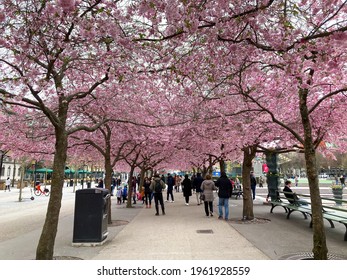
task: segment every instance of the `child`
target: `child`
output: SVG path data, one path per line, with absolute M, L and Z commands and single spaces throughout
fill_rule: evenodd
M 121 204 L 122 203 L 122 199 L 123 193 L 121 188 L 118 188 L 116 194 L 117 200 L 117 204 Z
M 146 203 L 145 202 L 145 189 L 143 186 L 141 189 L 139 200 L 142 200 L 142 204 Z

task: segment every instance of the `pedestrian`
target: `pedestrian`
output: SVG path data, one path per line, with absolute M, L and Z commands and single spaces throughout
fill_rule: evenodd
M 259 179 L 259 187 L 262 188 L 263 188 L 264 181 L 263 176 L 260 176 Z
M 236 176 L 235 181 L 236 187 L 239 188 L 240 186 L 240 181 L 238 177 L 239 176 Z
M 218 206 L 219 214 L 218 219 L 223 219 L 223 207 L 224 209 L 224 219 L 227 220 L 229 219 L 229 198 L 231 197 L 232 189 L 232 185 L 225 172 L 221 172 L 221 177 L 217 180 L 216 185 L 218 188 L 218 198 L 219 196 Z
M 166 184 L 166 179 L 163 173 L 161 176 L 161 180 Z
M 167 192 L 167 200 L 165 201 L 169 202 L 169 197 L 171 196 L 171 200 L 170 202 L 174 202 L 173 189 L 175 184 L 174 179 L 170 173 L 168 173 L 167 182 L 167 187 L 168 185 Z
M 114 196 L 114 191 L 115 189 L 118 190 L 118 187 L 116 185 L 116 180 L 113 176 L 112 178 L 111 189 L 111 196 Z
M 158 216 L 159 214 L 159 203 L 160 203 L 162 211 L 162 214 L 165 215 L 165 210 L 162 191 L 166 187 L 164 182 L 161 179 L 157 173 L 154 177 L 154 178 L 151 183 L 150 188 L 154 195 L 154 200 L 155 202 L 156 214 L 154 215 Z
M 195 173 L 191 176 L 192 188 L 192 192 L 194 195 L 195 191 L 195 187 L 194 182 L 196 177 Z
M 250 181 L 252 193 L 253 200 L 255 200 L 255 196 L 256 186 L 257 184 L 256 179 L 252 170 L 250 176 Z
M 11 191 L 10 186 L 11 184 L 11 180 L 8 176 L 5 183 L 5 193 L 8 188 L 8 191 Z
M 341 186 L 344 187 L 345 187 L 345 179 L 344 175 L 341 175 L 340 180 Z
M 121 185 L 121 178 L 119 177 L 116 181 L 117 187 L 120 187 Z
M 175 178 L 175 186 L 176 192 L 180 192 L 180 187 L 182 180 L 181 175 L 176 175 Z
M 133 204 L 136 204 L 137 193 L 136 189 L 137 185 L 137 181 L 136 176 L 133 176 L 130 182 L 131 190 L 132 190 L 132 194 Z
M 297 174 L 295 177 L 295 187 L 299 187 L 298 186 L 299 179 Z
M 150 180 L 148 177 L 145 177 L 144 182 L 144 187 L 145 191 L 144 195 L 145 195 L 144 199 L 145 199 L 146 208 L 151 208 L 152 194 L 152 192 L 150 188 L 151 181 Z
M 338 185 L 338 176 L 336 175 L 334 176 L 335 180 L 335 184 Z
M 303 200 L 298 198 L 297 194 L 292 191 L 291 188 L 291 182 L 292 181 L 289 180 L 285 181 L 285 185 L 283 189 L 283 192 L 285 196 L 289 202 L 289 203 L 293 204 L 308 205 L 307 201 Z
M 214 195 L 213 191 L 216 190 L 217 190 L 217 188 L 214 183 L 211 179 L 212 178 L 211 175 L 207 174 L 204 181 L 202 182 L 201 186 L 201 190 L 204 196 L 204 206 L 206 217 L 213 216 L 213 207 Z
M 117 204 L 121 204 L 122 202 L 122 197 L 123 193 L 121 188 L 119 186 L 116 193 L 117 200 Z
M 185 205 L 189 206 L 189 197 L 192 196 L 192 183 L 187 174 L 186 173 L 185 177 L 182 182 L 183 195 L 185 198 Z
M 201 192 L 202 192 L 201 187 L 202 182 L 204 181 L 201 175 L 201 173 L 197 173 L 197 174 L 193 182 L 193 187 L 195 190 L 197 201 L 197 205 L 200 205 L 202 202 L 200 198 Z
M 123 202 L 124 204 L 127 199 L 128 192 L 128 188 L 126 184 L 123 189 L 122 195 L 123 199 Z
M 104 186 L 103 180 L 101 177 L 98 182 L 98 188 L 103 188 Z

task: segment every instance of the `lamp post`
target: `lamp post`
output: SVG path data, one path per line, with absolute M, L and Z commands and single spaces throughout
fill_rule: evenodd
M 266 159 L 266 163 L 268 167 L 267 180 L 269 196 L 273 202 L 277 199 L 278 199 L 277 195 L 279 183 L 278 164 L 277 160 L 278 160 L 276 151 L 275 150 L 271 152 L 269 151 L 265 153 Z

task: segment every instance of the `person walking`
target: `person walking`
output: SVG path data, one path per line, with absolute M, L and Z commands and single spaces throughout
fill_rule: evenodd
M 219 214 L 218 219 L 223 219 L 223 207 L 224 209 L 224 219 L 227 220 L 229 219 L 229 199 L 231 196 L 232 190 L 232 186 L 231 182 L 227 177 L 226 173 L 222 171 L 220 178 L 217 180 L 216 185 L 218 188 L 218 198 L 219 196 L 218 206 Z
M 217 188 L 214 183 L 211 179 L 212 178 L 211 175 L 207 174 L 205 178 L 207 178 L 202 182 L 201 186 L 201 190 L 204 196 L 204 206 L 206 217 L 213 216 L 213 207 L 214 195 L 213 191 L 216 190 L 217 190 Z
M 98 188 L 104 188 L 104 183 L 102 178 L 100 178 L 98 182 Z
M 124 204 L 127 199 L 128 193 L 128 188 L 126 184 L 123 189 L 122 195 L 123 201 L 122 201 Z
M 344 187 L 345 187 L 345 179 L 344 175 L 341 175 L 340 180 L 341 186 Z
M 171 195 L 171 202 L 174 202 L 173 189 L 175 184 L 174 179 L 170 173 L 168 173 L 167 182 L 168 187 L 167 192 L 167 200 L 165 201 L 169 202 L 169 198 Z
M 11 180 L 8 176 L 5 183 L 5 193 L 8 188 L 9 193 L 11 191 L 10 187 L 11 183 Z
M 253 200 L 255 200 L 255 196 L 256 186 L 257 184 L 256 179 L 252 170 L 250 176 L 250 181 L 252 193 Z
M 263 176 L 260 176 L 259 179 L 259 187 L 262 188 L 263 188 L 264 180 Z
M 176 175 L 175 178 L 175 188 L 176 192 L 180 192 L 180 188 L 182 180 L 181 175 Z
M 150 186 L 151 191 L 154 193 L 154 200 L 155 202 L 156 214 L 154 215 L 158 216 L 159 214 L 159 203 L 160 203 L 162 211 L 162 214 L 165 215 L 165 210 L 162 191 L 166 187 L 164 182 L 161 179 L 158 174 L 156 174 L 153 179 Z
M 191 176 L 192 188 L 192 192 L 194 195 L 195 191 L 195 187 L 194 182 L 196 177 L 195 173 Z
M 130 182 L 131 186 L 132 195 L 133 203 L 134 204 L 136 204 L 137 194 L 137 180 L 136 176 L 133 176 Z
M 295 177 L 295 187 L 299 187 L 298 186 L 299 179 L 297 174 Z
M 190 179 L 189 179 L 187 174 L 186 173 L 184 180 L 182 181 L 183 195 L 185 198 L 185 205 L 189 206 L 189 197 L 192 196 L 192 183 Z
M 152 192 L 150 188 L 151 182 L 149 178 L 147 177 L 145 177 L 144 182 L 145 195 L 144 199 L 145 199 L 146 208 L 151 208 L 152 194 Z
M 200 205 L 202 202 L 200 198 L 201 192 L 202 192 L 201 187 L 202 182 L 204 181 L 201 175 L 201 173 L 197 173 L 197 174 L 193 182 L 193 187 L 195 190 L 195 192 L 197 200 L 197 205 Z
M 122 202 L 122 197 L 123 193 L 121 187 L 118 187 L 116 192 L 117 204 L 121 204 Z

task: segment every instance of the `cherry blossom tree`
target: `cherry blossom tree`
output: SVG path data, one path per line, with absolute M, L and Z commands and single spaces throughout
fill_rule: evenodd
M 340 126 L 335 117 L 343 117 L 341 107 L 347 102 L 344 93 L 346 89 L 344 75 L 346 58 L 344 50 L 346 46 L 346 3 L 342 1 L 265 1 L 205 1 L 199 2 L 193 1 L 175 2 L 161 1 L 141 2 L 139 11 L 151 23 L 149 28 L 143 31 L 147 41 L 158 43 L 179 53 L 189 49 L 189 54 L 180 65 L 175 65 L 182 76 L 204 76 L 206 82 L 214 82 L 213 93 L 227 90 L 233 94 L 240 94 L 246 103 L 251 103 L 269 115 L 271 121 L 284 129 L 286 135 L 290 134 L 296 141 L 296 147 L 304 151 L 312 201 L 313 223 L 313 250 L 315 259 L 327 259 L 327 251 L 322 216 L 322 208 L 319 196 L 318 179 L 316 165 L 315 152 L 323 139 L 329 139 L 330 132 L 334 130 L 336 140 Z M 229 71 L 230 62 L 242 75 L 241 79 L 234 71 Z M 344 147 L 345 143 L 339 141 L 339 147 Z
M 79 108 L 84 108 L 95 99 L 98 93 L 109 90 L 106 86 L 106 82 L 110 85 L 118 83 L 126 67 L 121 68 L 117 65 L 124 47 L 111 48 L 121 42 L 118 46 L 122 46 L 123 32 L 116 19 L 121 20 L 121 16 L 117 7 L 117 1 L 49 1 L 33 1 L 3 1 L 1 8 L 1 52 L 0 56 L 1 80 L 7 82 L 0 87 L 1 103 L 9 109 L 16 107 L 22 107 L 22 112 L 26 115 L 32 115 L 38 112 L 47 119 L 50 126 L 54 132 L 54 153 L 52 186 L 46 219 L 36 252 L 36 259 L 52 259 L 55 239 L 61 202 L 68 143 L 68 137 L 79 130 L 93 131 L 104 122 L 98 124 L 84 123 L 78 114 Z M 126 59 L 126 55 L 122 55 L 122 59 Z

